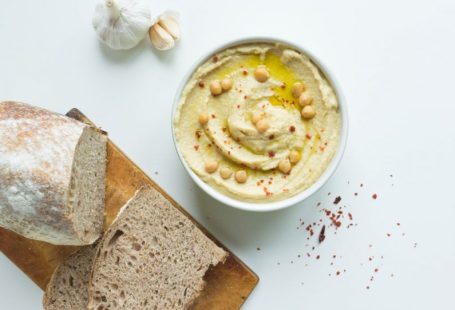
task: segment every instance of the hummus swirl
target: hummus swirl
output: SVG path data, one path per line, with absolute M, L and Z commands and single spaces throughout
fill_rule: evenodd
M 249 44 L 228 49 L 202 64 L 195 72 L 184 87 L 174 120 L 174 127 L 177 145 L 189 167 L 207 183 L 224 193 L 237 199 L 247 201 L 272 201 L 284 199 L 304 190 L 313 184 L 325 170 L 338 147 L 341 120 L 336 97 L 331 87 L 308 57 L 286 46 L 270 44 Z M 291 95 L 290 88 L 294 82 L 303 82 L 307 92 L 312 98 L 312 104 L 317 115 L 311 120 L 302 119 L 298 100 Z M 209 173 L 203 168 L 206 161 L 216 161 L 220 168 L 225 167 L 233 171 L 246 170 L 248 177 L 247 181 L 241 184 L 233 178 L 222 178 L 218 172 Z M 212 80 L 228 78 L 233 81 L 233 88 L 217 96 L 212 95 L 208 86 Z M 298 152 L 300 159 L 293 167 L 289 174 L 281 173 L 278 168 L 280 161 L 289 158 L 291 152 Z M 257 82 L 253 72 L 257 66 L 266 66 L 271 76 L 264 82 Z M 255 114 L 267 121 L 268 126 L 266 132 L 260 132 L 254 122 Z M 208 114 L 209 120 L 203 127 L 198 121 L 198 116 L 202 113 Z

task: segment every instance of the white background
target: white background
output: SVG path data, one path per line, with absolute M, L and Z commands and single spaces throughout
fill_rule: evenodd
M 455 245 L 454 221 L 455 217 L 455 95 L 455 2 L 451 1 L 274 1 L 150 1 L 154 14 L 168 8 L 181 11 L 183 38 L 174 50 L 161 53 L 155 52 L 147 41 L 127 52 L 113 52 L 98 43 L 91 25 L 94 1 L 29 0 L 16 1 L 0 0 L 0 98 L 23 101 L 63 113 L 76 106 L 110 134 L 111 139 L 218 238 L 258 273 L 262 281 L 244 305 L 245 309 L 454 309 Z M 348 103 L 350 122 L 350 134 L 346 153 L 339 169 L 323 189 L 304 203 L 283 211 L 261 214 L 238 211 L 219 204 L 198 189 L 180 164 L 172 142 L 170 122 L 172 101 L 181 78 L 199 56 L 229 40 L 256 35 L 280 37 L 300 44 L 314 53 L 329 67 L 339 81 Z M 4 256 L 0 254 L 0 309 L 40 309 L 42 292 Z M 342 196 L 341 205 L 346 205 L 358 226 L 346 230 L 347 218 L 335 236 L 333 228 L 327 228 L 327 239 L 312 252 L 315 237 L 305 248 L 307 233 L 299 225 L 299 217 L 306 222 L 321 218 L 320 207 L 334 208 L 332 201 L 337 194 Z M 379 194 L 377 201 L 370 198 L 373 193 Z

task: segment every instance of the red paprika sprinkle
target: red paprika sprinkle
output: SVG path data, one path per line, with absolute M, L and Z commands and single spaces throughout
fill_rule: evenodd
M 372 195 L 373 200 L 374 199 L 377 199 L 377 194 L 376 193 Z
M 319 239 L 319 243 L 322 243 L 325 239 L 325 225 L 323 225 L 319 234 L 318 241 Z
M 341 200 L 341 197 L 339 196 L 337 196 L 334 201 L 333 204 L 337 205 Z

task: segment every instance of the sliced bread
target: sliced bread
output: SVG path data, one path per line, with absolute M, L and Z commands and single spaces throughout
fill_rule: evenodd
M 107 231 L 98 246 L 93 264 L 91 276 L 89 283 L 89 298 L 88 309 L 93 310 L 120 309 L 185 309 L 199 295 L 205 284 L 203 278 L 209 267 L 224 261 L 227 253 L 206 236 L 186 217 L 179 211 L 160 193 L 154 189 L 145 186 L 125 205 L 115 221 Z
M 60 245 L 83 245 L 93 243 L 101 235 L 104 216 L 105 182 L 107 137 L 102 131 L 68 117 L 22 103 L 7 101 L 0 104 L 0 226 L 11 230 L 28 238 Z
M 49 310 L 60 310 L 64 309 L 73 310 L 82 310 L 87 309 L 88 299 L 88 282 L 93 260 L 96 250 L 96 245 L 90 245 L 82 248 L 77 252 L 66 259 L 56 270 L 52 276 L 45 293 L 43 300 L 44 309 Z

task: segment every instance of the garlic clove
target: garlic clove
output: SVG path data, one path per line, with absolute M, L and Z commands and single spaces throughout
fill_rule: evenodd
M 177 41 L 180 37 L 180 29 L 178 13 L 171 11 L 166 11 L 158 18 L 158 22 L 160 26 L 164 29 Z
M 175 43 L 175 41 L 171 34 L 164 29 L 159 23 L 155 23 L 151 28 L 150 26 L 149 35 L 150 39 L 154 47 L 159 50 L 168 50 L 174 47 Z

